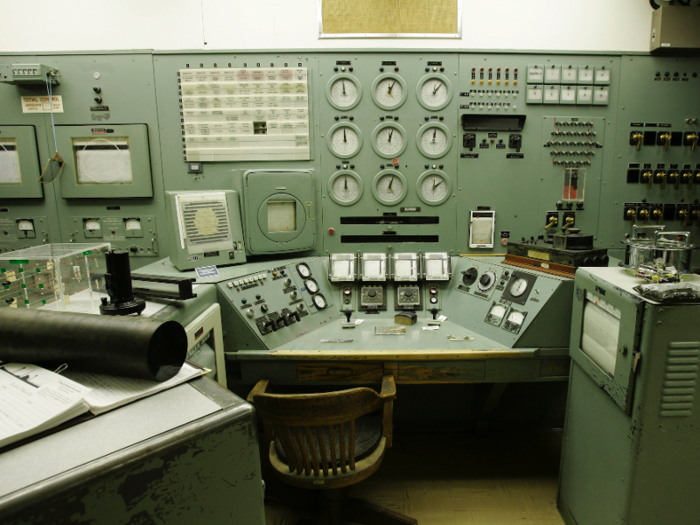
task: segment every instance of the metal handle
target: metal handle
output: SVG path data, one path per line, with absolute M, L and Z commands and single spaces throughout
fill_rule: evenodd
M 668 236 L 685 237 L 685 245 L 686 247 L 690 245 L 690 232 L 674 232 L 658 231 L 654 231 L 654 237 L 653 242 L 656 246 L 659 238 L 663 236 Z
M 640 229 L 654 229 L 656 234 L 656 231 L 662 231 L 665 229 L 665 225 L 646 225 L 642 226 L 638 225 L 634 224 L 636 225 L 633 225 L 633 233 L 631 241 L 632 240 L 638 240 L 637 234 L 637 230 Z

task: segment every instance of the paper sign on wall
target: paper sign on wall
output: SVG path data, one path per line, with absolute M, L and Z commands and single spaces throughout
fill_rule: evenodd
M 21 99 L 23 113 L 51 113 L 51 105 L 49 102 L 49 96 L 22 96 Z M 64 113 L 61 95 L 55 95 L 52 97 L 53 105 L 53 112 L 58 113 Z

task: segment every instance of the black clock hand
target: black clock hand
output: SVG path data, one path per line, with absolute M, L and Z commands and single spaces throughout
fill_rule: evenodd
M 392 129 L 389 134 L 388 138 L 388 142 L 391 142 L 392 137 L 394 130 Z
M 435 95 L 441 85 L 441 83 L 437 83 L 436 86 L 433 91 L 433 95 Z
M 435 129 L 433 135 L 432 143 L 433 142 L 437 141 L 436 140 L 436 133 L 437 129 Z
M 344 189 L 346 190 L 348 189 L 347 182 L 347 174 L 344 179 Z
M 343 128 L 343 132 L 344 142 L 347 142 L 346 134 L 346 130 L 347 129 Z
M 344 96 L 346 94 L 344 81 L 341 81 L 343 90 L 342 92 Z

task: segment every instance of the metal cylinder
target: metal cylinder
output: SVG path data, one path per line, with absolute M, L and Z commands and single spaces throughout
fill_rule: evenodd
M 105 274 L 106 286 L 112 302 L 117 302 L 132 301 L 134 297 L 132 289 L 131 273 L 130 268 L 129 252 L 123 251 L 111 250 L 105 256 L 106 259 L 107 273 Z
M 41 311 L 25 309 L 3 308 L 0 312 L 0 360 L 8 362 L 30 363 L 48 367 L 65 363 L 72 369 L 160 381 L 170 379 L 178 373 L 186 357 L 187 337 L 184 329 L 178 322 L 136 317 L 116 317 L 64 312 Z

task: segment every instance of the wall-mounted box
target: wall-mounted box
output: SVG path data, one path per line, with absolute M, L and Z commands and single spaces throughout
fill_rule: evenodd
M 63 198 L 111 198 L 152 197 L 153 193 L 147 124 L 132 124 L 130 125 L 80 126 L 56 126 L 56 133 L 59 151 L 65 162 L 64 171 L 61 177 L 61 192 Z
M 650 40 L 650 51 L 670 50 L 674 51 L 685 50 L 695 50 L 700 49 L 700 10 L 685 6 L 674 6 L 664 5 L 652 13 L 652 24 Z
M 37 150 L 36 132 L 34 126 L 0 126 L 0 198 L 43 198 L 43 188 L 40 180 L 40 165 Z

